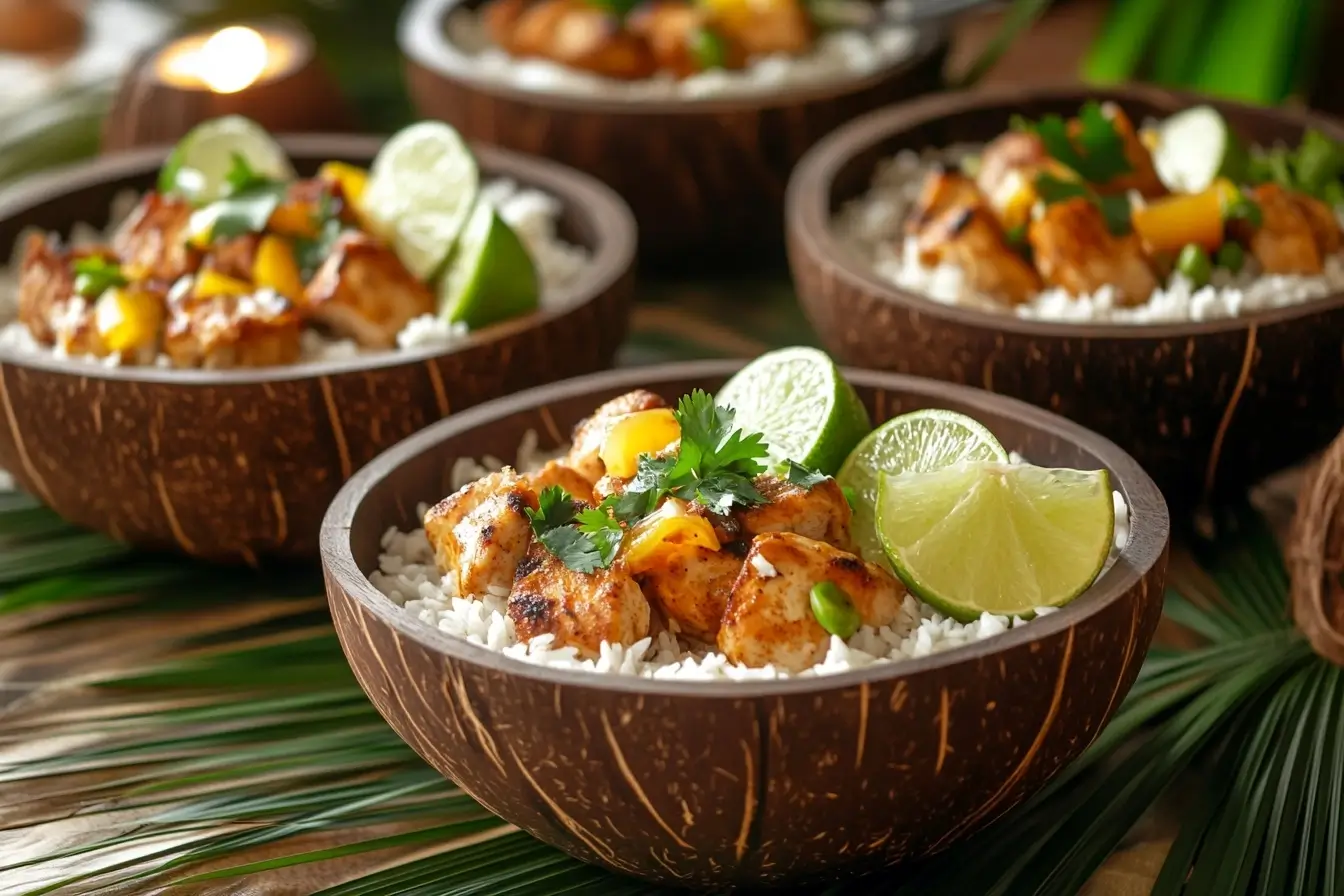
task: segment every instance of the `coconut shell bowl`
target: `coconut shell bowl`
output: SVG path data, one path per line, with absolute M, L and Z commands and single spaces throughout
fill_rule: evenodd
M 533 666 L 443 633 L 390 602 L 366 577 L 377 568 L 381 537 L 389 527 L 416 528 L 416 505 L 448 494 L 450 466 L 460 457 L 511 456 L 527 430 L 536 431 L 543 447 L 560 445 L 571 427 L 599 403 L 639 386 L 669 397 L 720 386 L 739 364 L 712 361 L 591 375 L 502 399 L 442 421 L 385 453 L 346 484 L 323 523 L 322 552 L 331 612 L 343 647 L 361 685 L 384 717 L 421 756 L 495 814 L 580 859 L 665 884 L 706 888 L 804 883 L 886 868 L 945 848 L 989 823 L 1032 794 L 1087 747 L 1122 701 L 1134 680 L 1160 617 L 1168 540 L 1167 509 L 1151 479 L 1115 444 L 1047 412 L 979 390 L 886 373 L 848 372 L 877 422 L 923 406 L 958 409 L 984 422 L 1005 444 L 1037 463 L 1107 469 L 1132 510 L 1133 534 L 1117 559 L 1085 594 L 1060 611 L 968 648 L 821 677 L 749 682 L 655 680 Z
M 985 142 L 1005 130 L 1011 116 L 1073 115 L 1089 99 L 1119 102 L 1134 122 L 1166 116 L 1196 104 L 1213 103 L 1243 139 L 1266 147 L 1280 140 L 1296 146 L 1307 126 L 1344 140 L 1344 126 L 1303 111 L 1256 108 L 1148 88 L 1094 89 L 1008 89 L 934 97 L 874 113 L 828 136 L 800 165 L 790 186 L 787 216 L 790 262 L 803 308 L 831 352 L 846 363 L 974 385 L 1045 407 L 1113 439 L 1136 457 L 1174 506 L 1193 507 L 1222 493 L 1242 494 L 1247 485 L 1322 448 L 1344 426 L 1344 293 L 1288 307 L 1199 322 L 1151 324 L 1050 322 L 942 304 L 884 281 L 838 239 L 829 223 L 840 205 L 866 191 L 877 162 L 902 150 Z
M 380 452 L 432 422 L 476 404 L 523 388 L 607 367 L 626 331 L 633 290 L 634 224 L 628 209 L 612 191 L 576 171 L 503 151 L 479 147 L 477 154 L 484 175 L 508 177 L 551 194 L 564 204 L 560 235 L 593 253 L 588 272 L 548 309 L 477 332 L 449 348 L 399 350 L 336 361 L 225 371 L 113 367 L 0 347 L 0 467 L 67 520 L 139 546 L 177 550 L 209 560 L 256 563 L 265 558 L 315 558 L 322 514 L 346 478 Z M 67 234 L 78 221 L 104 226 L 115 195 L 151 187 L 168 149 L 155 148 L 107 156 L 36 180 L 0 196 L 0 251 L 7 251 L 30 226 Z M 333 159 L 368 165 L 382 143 L 375 137 L 310 135 L 282 139 L 300 174 L 311 174 L 322 161 Z
M 947 44 L 940 29 L 926 30 L 905 60 L 855 80 L 812 88 L 792 86 L 741 98 L 644 98 L 520 88 L 501 84 L 450 39 L 446 22 L 463 5 L 478 6 L 481 0 L 412 0 L 404 14 L 399 33 L 411 96 L 421 115 L 447 121 L 470 139 L 552 159 L 596 176 L 617 190 L 631 204 L 640 228 L 641 262 L 659 270 L 734 270 L 783 261 L 783 196 L 790 171 L 806 150 L 828 132 L 858 115 L 939 88 Z

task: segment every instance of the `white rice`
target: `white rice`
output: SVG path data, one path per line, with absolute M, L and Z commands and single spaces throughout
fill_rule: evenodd
M 587 249 L 567 243 L 558 234 L 557 225 L 563 210 L 559 200 L 537 189 L 522 186 L 509 179 L 497 179 L 483 184 L 479 197 L 494 206 L 501 216 L 518 234 L 536 264 L 540 288 L 540 303 L 543 310 L 565 300 L 567 292 L 581 277 L 592 259 Z M 0 270 L 0 347 L 69 358 L 60 348 L 40 345 L 17 319 L 20 258 L 28 236 L 25 232 L 16 242 L 10 266 Z M 465 324 L 447 322 L 434 315 L 424 315 L 409 322 L 396 337 L 399 349 L 447 347 L 469 336 Z M 331 338 L 312 328 L 303 329 L 300 362 L 339 360 L 377 352 L 360 348 L 353 340 Z M 67 242 L 76 247 L 107 243 L 113 231 L 133 210 L 139 196 L 128 192 L 116 197 L 106 232 L 79 222 L 72 230 Z M 121 359 L 115 354 L 106 358 L 81 357 L 70 360 L 119 367 Z M 153 362 L 160 367 L 173 366 L 166 355 L 161 355 Z
M 753 58 L 742 71 L 710 70 L 679 80 L 666 73 L 634 81 L 607 78 L 540 59 L 518 59 L 492 44 L 478 12 L 462 8 L 449 17 L 447 27 L 448 40 L 456 51 L 466 55 L 472 75 L 498 84 L 537 92 L 635 100 L 674 99 L 716 99 L 757 95 L 793 89 L 818 87 L 845 81 L 861 79 L 910 58 L 922 42 L 919 30 L 894 21 L 901 8 L 899 4 L 888 2 L 878 23 L 866 28 L 847 28 L 821 33 L 811 51 L 798 57 L 781 54 Z M 412 41 L 411 54 L 438 58 L 446 51 L 434 41 L 416 37 L 422 33 L 408 23 L 402 34 Z
M 598 659 L 581 659 L 573 647 L 553 647 L 554 637 L 546 634 L 527 643 L 519 642 L 507 612 L 508 594 L 458 595 L 453 577 L 441 577 L 435 567 L 434 553 L 422 527 L 406 532 L 391 527 L 383 536 L 378 568 L 368 576 L 375 587 L 426 625 L 513 658 L 549 667 L 659 679 L 702 680 L 752 680 L 789 678 L 789 672 L 774 667 L 752 668 L 732 663 L 716 649 L 680 634 L 674 621 L 667 630 L 627 646 L 603 642 Z M 833 635 L 826 657 L 800 677 L 832 674 L 873 665 L 923 657 L 975 643 L 1029 623 L 1031 619 L 987 614 L 966 625 L 944 616 L 912 596 L 906 596 L 895 624 L 877 629 L 867 625 L 847 641 Z M 498 458 L 486 457 L 480 460 L 458 459 L 450 473 L 454 490 L 505 465 Z M 1128 541 L 1130 523 L 1127 505 L 1119 492 L 1115 492 L 1114 550 L 1108 565 Z M 521 471 L 536 469 L 552 456 L 538 453 L 536 434 L 527 433 L 514 466 Z M 1035 610 L 1037 618 L 1056 611 L 1047 607 Z M 778 571 L 756 567 L 764 577 Z M 416 513 L 422 518 L 427 507 L 421 504 Z
M 1139 324 L 1209 320 L 1234 317 L 1251 312 L 1296 305 L 1344 290 L 1344 253 L 1327 257 L 1322 274 L 1314 276 L 1264 275 L 1251 258 L 1236 276 L 1225 269 L 1215 269 L 1210 284 L 1197 289 L 1179 272 L 1138 306 L 1117 306 L 1114 290 L 1107 285 L 1091 295 L 1075 296 L 1060 288 L 1045 289 L 1027 302 L 1010 309 L 973 291 L 959 267 L 947 263 L 930 268 L 919 261 L 914 240 L 905 237 L 903 225 L 928 173 L 939 165 L 954 165 L 976 148 L 963 146 L 917 153 L 908 149 L 878 164 L 869 192 L 845 205 L 833 220 L 834 231 L 844 244 L 885 280 L 941 303 L 1015 314 L 1023 318 L 1071 322 L 1109 322 Z

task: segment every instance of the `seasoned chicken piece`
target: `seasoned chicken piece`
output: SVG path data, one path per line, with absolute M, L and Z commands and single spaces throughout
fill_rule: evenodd
M 851 509 L 838 484 L 832 477 L 807 489 L 770 474 L 763 474 L 754 478 L 754 485 L 768 503 L 753 507 L 734 509 L 733 516 L 739 525 L 742 536 L 748 538 L 769 532 L 789 532 L 823 542 L 845 551 L 855 550 L 850 533 Z
M 97 325 L 96 303 L 74 295 L 70 300 L 58 306 L 51 318 L 51 327 L 56 348 L 62 353 L 71 356 L 86 356 L 105 357 L 111 353 L 101 335 Z
M 793 533 L 770 533 L 756 537 L 732 589 L 717 643 L 728 660 L 755 668 L 770 665 L 797 673 L 824 659 L 830 639 L 811 611 L 810 592 L 814 585 L 830 580 L 847 594 L 865 625 L 877 627 L 890 624 L 896 619 L 905 593 L 895 578 L 881 568 L 831 546 Z
M 959 171 L 933 171 L 925 178 L 920 194 L 905 225 L 907 234 L 918 235 L 936 223 L 948 212 L 954 209 L 963 210 L 979 208 L 985 204 L 985 198 L 973 182 Z
M 546 487 L 557 486 L 563 488 L 568 495 L 577 501 L 588 503 L 594 503 L 593 487 L 591 483 L 575 470 L 558 461 L 549 461 L 540 471 L 524 475 L 523 480 L 532 491 L 539 495 Z
M 694 56 L 693 47 L 698 33 L 709 25 L 708 11 L 702 6 L 674 0 L 656 0 L 639 6 L 626 18 L 625 23 L 630 32 L 647 43 L 658 68 L 671 72 L 678 77 L 685 77 L 702 70 L 702 63 Z M 739 42 L 724 34 L 721 29 L 717 32 L 724 54 L 721 67 L 728 69 L 740 69 L 746 63 L 746 57 Z
M 1344 234 L 1342 234 L 1338 218 L 1328 204 L 1304 193 L 1290 192 L 1289 196 L 1310 225 L 1316 245 L 1323 258 L 1339 251 L 1344 245 Z
M 170 283 L 198 269 L 202 253 L 188 244 L 190 220 L 194 209 L 186 201 L 151 191 L 145 196 L 132 214 L 117 230 L 112 241 L 114 251 L 133 280 L 149 279 Z
M 541 0 L 520 14 L 514 24 L 511 41 L 513 53 L 520 56 L 538 56 L 574 68 L 613 78 L 634 80 L 648 77 L 657 70 L 653 58 L 646 43 L 629 32 L 608 12 L 583 0 Z
M 1000 195 L 1014 186 L 1013 182 L 1023 180 L 1032 181 L 1037 173 L 1051 165 L 1050 159 L 1042 141 L 1035 133 L 1024 131 L 1007 131 L 987 144 L 981 155 L 975 182 L 981 192 L 997 207 L 1008 197 Z
M 1253 230 L 1249 238 L 1249 250 L 1266 273 L 1308 275 L 1321 273 L 1323 267 L 1321 251 L 1317 243 L 1312 219 L 1291 193 L 1276 184 L 1264 184 L 1252 190 L 1250 196 L 1259 206 L 1262 218 L 1261 226 Z
M 1061 287 L 1074 295 L 1090 294 L 1105 285 L 1112 285 L 1121 304 L 1133 304 L 1146 301 L 1157 286 L 1157 280 L 1134 234 L 1119 239 L 1111 234 L 1098 207 L 1087 199 L 1079 197 L 1052 204 L 1029 226 L 1029 239 L 1037 267 L 1047 284 Z
M 691 546 L 680 550 L 660 554 L 652 566 L 636 576 L 646 598 L 668 618 L 676 621 L 684 633 L 712 645 L 718 634 L 731 590 L 742 568 L 743 558 L 721 550 L 717 551 L 701 546 Z
M 214 369 L 275 366 L 293 363 L 299 359 L 301 321 L 292 304 L 282 297 L 261 293 L 254 295 L 222 295 L 200 299 L 189 297 L 169 302 L 168 322 L 165 329 L 163 349 L 177 367 L 202 367 Z
M 959 267 L 972 288 L 983 295 L 1012 304 L 1026 301 L 1042 289 L 1040 278 L 1030 264 L 1008 244 L 998 220 L 985 206 L 951 208 L 924 230 L 918 240 L 920 259 L 925 265 L 948 263 Z
M 396 335 L 414 318 L 435 312 L 435 297 L 430 287 L 413 276 L 404 266 L 392 250 L 367 234 L 350 232 L 338 237 L 331 252 L 306 287 L 304 302 L 312 317 L 341 335 L 350 337 L 364 347 L 389 348 L 396 346 Z
M 666 403 L 660 396 L 645 390 L 635 390 L 605 403 L 596 409 L 593 414 L 579 423 L 573 432 L 572 447 L 565 463 L 595 484 L 605 475 L 605 467 L 599 455 L 600 449 L 612 424 L 624 415 L 640 411 L 666 407 Z
M 424 516 L 425 535 L 434 549 L 436 566 L 442 574 L 454 576 L 458 595 L 506 596 L 532 539 L 531 525 L 526 510 L 538 508 L 537 495 L 513 469 L 506 468 L 467 485 L 429 509 Z
M 747 57 L 775 54 L 799 55 L 808 51 L 812 46 L 815 30 L 812 18 L 804 4 L 798 0 L 706 0 L 712 22 L 728 38 L 739 46 Z
M 515 47 L 514 32 L 519 20 L 527 10 L 531 0 L 492 0 L 482 7 L 481 17 L 487 33 L 493 43 L 511 54 L 519 54 Z
M 1101 111 L 1110 122 L 1124 144 L 1124 154 L 1131 167 L 1130 171 L 1116 177 L 1104 184 L 1094 185 L 1098 192 L 1105 194 L 1121 194 L 1134 190 L 1149 199 L 1164 195 L 1168 192 L 1156 172 L 1150 151 L 1142 142 L 1127 114 L 1115 103 L 1104 103 Z M 1075 118 L 1068 124 L 1071 137 L 1081 130 L 1081 123 Z
M 253 279 L 257 252 L 261 239 L 260 234 L 245 234 L 217 241 L 211 245 L 201 265 L 201 270 L 212 270 L 229 277 L 248 282 Z
M 72 253 L 61 251 L 47 236 L 33 235 L 28 238 L 20 266 L 20 275 L 18 291 L 18 317 L 38 342 L 48 346 L 55 341 L 54 320 L 75 298 Z
M 573 646 L 586 658 L 598 655 L 602 642 L 629 645 L 649 635 L 650 606 L 641 590 L 619 560 L 609 568 L 585 574 L 570 569 L 538 543 L 534 543 L 519 566 L 507 609 L 519 640 L 526 642 L 547 633 L 555 635 L 554 647 Z

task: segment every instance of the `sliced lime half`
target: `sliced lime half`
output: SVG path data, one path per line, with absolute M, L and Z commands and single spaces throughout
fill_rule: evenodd
M 461 322 L 473 329 L 526 314 L 536 309 L 539 303 L 539 280 L 534 262 L 521 240 L 490 204 L 478 203 L 469 218 L 439 283 L 439 310 L 442 317 L 451 322 Z
M 912 593 L 939 611 L 962 622 L 972 622 L 984 612 L 1008 616 L 1031 616 L 1037 608 L 1065 605 L 1088 588 L 1103 568 L 1113 543 L 1114 505 L 1107 472 L 1041 468 L 1025 464 L 965 463 L 930 472 L 881 476 L 877 506 L 878 530 L 895 571 Z
M 252 170 L 262 177 L 282 181 L 292 180 L 296 175 L 285 151 L 273 137 L 259 124 L 242 116 L 230 115 L 202 122 L 183 137 L 169 156 L 160 172 L 159 192 L 179 194 L 198 206 L 220 199 L 227 187 L 227 176 L 234 164 L 234 156 L 241 156 Z
M 949 410 L 929 409 L 912 412 L 892 419 L 877 428 L 852 451 L 836 476 L 840 485 L 850 490 L 854 504 L 853 533 L 864 557 L 871 562 L 886 565 L 888 561 L 876 529 L 875 505 L 878 495 L 879 475 L 885 473 L 926 472 L 968 461 L 1008 462 L 1007 453 L 990 431 L 974 419 Z
M 794 347 L 766 353 L 744 367 L 717 393 L 717 404 L 735 409 L 737 426 L 747 432 L 762 432 L 773 457 L 778 461 L 792 460 L 833 476 L 857 443 L 872 429 L 865 405 L 828 355 L 814 348 Z
M 403 129 L 388 140 L 373 163 L 361 207 L 369 226 L 390 243 L 409 271 L 426 281 L 438 273 L 451 251 L 475 203 L 479 187 L 479 172 L 474 157 L 454 128 L 440 122 L 422 122 Z

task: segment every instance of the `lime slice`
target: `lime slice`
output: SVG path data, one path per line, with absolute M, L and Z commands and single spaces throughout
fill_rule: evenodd
M 421 122 L 397 132 L 383 147 L 373 163 L 361 207 L 369 226 L 390 242 L 407 269 L 424 281 L 438 273 L 451 251 L 476 200 L 480 177 L 475 159 L 454 128 L 439 122 Z
M 755 359 L 729 380 L 717 395 L 717 404 L 736 410 L 736 425 L 744 431 L 762 433 L 773 457 L 778 461 L 791 460 L 833 476 L 855 445 L 871 430 L 870 419 L 861 400 L 830 357 L 820 350 L 797 346 L 770 352 Z
M 518 236 L 489 204 L 479 202 L 468 219 L 448 265 L 439 281 L 439 313 L 448 322 L 461 322 L 474 329 L 531 312 L 539 306 L 539 280 L 534 262 Z
M 984 612 L 1008 616 L 1031 616 L 1037 608 L 1063 606 L 1087 589 L 1101 571 L 1113 545 L 1114 501 L 1107 472 L 1041 468 L 1025 464 L 965 463 L 930 472 L 883 475 L 877 505 L 878 527 L 890 562 L 912 593 L 939 611 L 961 622 L 972 622 Z
M 854 507 L 852 530 L 863 556 L 871 562 L 887 565 L 887 559 L 877 531 L 874 507 L 878 496 L 878 478 L 881 473 L 928 472 L 966 461 L 1008 461 L 1007 453 L 989 430 L 973 419 L 953 411 L 930 409 L 912 412 L 892 419 L 876 429 L 855 448 L 840 470 L 837 480 L 841 486 L 850 490 Z
M 1210 105 L 1191 107 L 1169 117 L 1158 126 L 1156 134 L 1157 140 L 1152 155 L 1156 171 L 1163 184 L 1172 190 L 1187 193 L 1201 192 L 1211 187 L 1215 179 L 1221 176 L 1237 182 L 1245 175 L 1249 156 L 1247 151 L 1222 115 Z
M 227 185 L 227 176 L 233 165 L 235 156 L 241 156 L 256 174 L 273 180 L 286 181 L 294 179 L 296 174 L 284 150 L 272 136 L 256 122 L 238 115 L 230 115 L 204 122 L 194 128 L 177 144 L 160 171 L 159 190 L 164 193 L 178 193 L 197 205 L 204 205 L 221 198 Z

